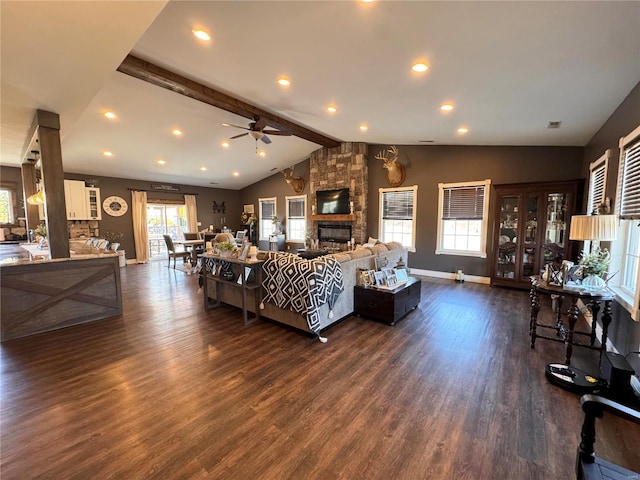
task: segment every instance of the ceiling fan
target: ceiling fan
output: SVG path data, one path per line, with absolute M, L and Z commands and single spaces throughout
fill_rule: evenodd
M 268 144 L 272 143 L 266 134 L 272 135 L 291 136 L 291 132 L 272 130 L 266 130 L 263 128 L 267 126 L 268 120 L 255 115 L 254 122 L 250 123 L 248 128 L 243 126 L 224 123 L 221 125 L 248 130 L 248 132 L 230 137 L 230 139 L 234 139 L 248 135 L 254 138 L 256 142 L 261 139 L 264 143 Z

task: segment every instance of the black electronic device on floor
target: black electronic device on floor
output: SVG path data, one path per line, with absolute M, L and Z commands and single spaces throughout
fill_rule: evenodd
M 595 377 L 584 371 L 568 365 L 556 363 L 545 365 L 545 375 L 550 382 L 568 390 L 580 394 L 597 393 L 607 388 L 607 382 L 601 378 Z

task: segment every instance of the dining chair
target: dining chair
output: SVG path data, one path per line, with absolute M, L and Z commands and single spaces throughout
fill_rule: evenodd
M 171 258 L 173 258 L 173 268 L 176 269 L 176 258 L 183 258 L 191 256 L 191 252 L 184 250 L 180 251 L 176 251 L 176 249 L 172 239 L 169 235 L 163 235 L 166 244 L 168 255 L 168 262 L 169 260 L 168 269 L 171 263 Z

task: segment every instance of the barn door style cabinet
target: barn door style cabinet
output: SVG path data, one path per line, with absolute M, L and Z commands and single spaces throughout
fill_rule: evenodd
M 539 274 L 547 264 L 559 259 L 571 260 L 573 253 L 569 240 L 570 217 L 574 215 L 583 180 L 561 182 L 495 185 L 496 198 L 495 202 L 493 248 L 493 256 L 491 273 L 492 285 L 530 289 L 530 276 Z

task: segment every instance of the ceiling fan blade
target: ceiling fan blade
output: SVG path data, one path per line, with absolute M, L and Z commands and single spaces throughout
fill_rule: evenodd
M 240 134 L 235 136 L 230 137 L 230 139 L 234 139 L 239 138 L 244 136 L 249 135 L 248 131 L 247 133 Z
M 268 126 L 267 125 L 268 120 L 264 118 L 258 117 L 257 117 L 254 125 L 254 129 L 257 130 L 261 131 L 264 127 Z
M 270 144 L 273 142 L 265 135 L 264 134 L 261 138 L 262 141 L 266 144 Z
M 223 126 L 239 128 L 247 130 L 251 130 L 249 128 L 242 126 L 231 124 L 226 123 L 222 123 Z
M 263 130 L 263 133 L 273 135 L 287 136 L 291 136 L 292 134 L 291 132 L 272 130 Z

